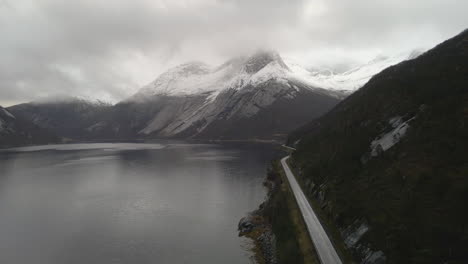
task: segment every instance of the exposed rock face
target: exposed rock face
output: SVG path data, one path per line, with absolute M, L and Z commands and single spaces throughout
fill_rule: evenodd
M 372 250 L 372 245 L 365 243 L 360 242 L 361 239 L 370 229 L 366 221 L 360 218 L 350 225 L 341 232 L 345 245 L 357 258 L 361 260 L 361 264 L 386 264 L 386 256 L 381 250 L 375 251 Z
M 356 221 L 353 225 L 351 225 L 341 233 L 344 238 L 345 245 L 349 248 L 354 247 L 360 239 L 369 229 L 368 225 L 365 223 L 360 221 Z
M 386 258 L 383 252 L 381 251 L 377 251 L 375 252 L 369 251 L 366 256 L 361 263 L 362 264 L 385 264 L 386 262 Z
M 261 263 L 272 264 L 277 264 L 278 262 L 276 257 L 277 253 L 276 250 L 276 245 L 275 236 L 272 231 L 270 227 L 259 211 L 254 211 L 239 221 L 238 228 L 239 232 L 239 236 L 245 236 L 253 240 L 254 246 L 259 252 L 255 253 L 260 255 L 255 257 L 261 259 Z
M 250 233 L 253 229 L 255 227 L 254 220 L 251 214 L 248 215 L 248 216 L 241 218 L 238 224 L 238 228 L 239 234 L 241 237 L 243 234 Z

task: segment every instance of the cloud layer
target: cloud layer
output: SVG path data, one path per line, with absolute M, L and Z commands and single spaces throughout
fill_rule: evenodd
M 115 101 L 125 98 L 169 67 L 189 60 L 200 60 L 214 63 L 261 48 L 276 49 L 283 55 L 293 57 L 313 66 L 327 66 L 348 65 L 365 62 L 380 54 L 390 54 L 411 49 L 428 48 L 468 27 L 468 18 L 464 11 L 468 10 L 468 2 L 456 0 L 377 1 L 373 0 L 192 0 L 89 0 L 71 1 L 49 0 L 0 0 L 0 85 L 0 105 L 9 105 L 55 95 L 73 95 Z

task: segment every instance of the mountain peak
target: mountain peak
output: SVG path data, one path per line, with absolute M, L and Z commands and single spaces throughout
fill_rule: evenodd
M 247 73 L 255 73 L 259 71 L 267 65 L 273 62 L 275 62 L 281 67 L 285 69 L 288 69 L 288 67 L 284 62 L 279 53 L 273 50 L 259 50 L 247 58 L 244 68 Z
M 190 74 L 203 74 L 207 72 L 207 70 L 208 72 L 210 67 L 205 63 L 200 61 L 190 61 L 192 62 L 188 62 L 175 67 L 176 68 L 172 68 L 173 70 L 175 69 L 186 72 Z

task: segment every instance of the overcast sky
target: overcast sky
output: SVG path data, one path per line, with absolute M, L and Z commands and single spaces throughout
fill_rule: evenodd
M 365 62 L 380 54 L 387 55 L 415 49 L 426 49 L 468 28 L 468 1 L 460 0 L 252 0 L 23 0 L 0 0 L 0 105 L 7 106 L 53 95 L 72 95 L 103 99 L 115 102 L 132 94 L 141 86 L 151 81 L 167 68 L 188 61 L 199 60 L 214 64 L 220 63 L 226 59 L 261 48 L 275 49 L 283 56 L 296 58 L 309 65 L 319 66 L 353 65 Z

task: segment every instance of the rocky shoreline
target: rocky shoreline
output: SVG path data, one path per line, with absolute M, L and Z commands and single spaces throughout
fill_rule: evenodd
M 262 215 L 262 209 L 258 209 L 240 220 L 238 226 L 239 236 L 247 237 L 253 240 L 254 244 L 254 248 L 252 249 L 255 255 L 255 259 L 257 263 L 268 264 L 277 264 L 276 253 L 276 243 L 275 236 L 272 230 L 271 226 Z
M 265 207 L 271 207 L 273 193 L 277 190 L 278 184 L 274 181 L 278 179 L 272 172 L 272 168 L 270 168 L 267 174 L 267 176 L 263 184 L 268 189 L 266 200 L 260 205 L 258 209 L 250 213 L 246 216 L 240 219 L 238 226 L 239 236 L 250 238 L 254 242 L 254 246 L 252 249 L 256 262 L 260 264 L 277 264 L 276 237 L 273 231 L 272 225 L 268 219 L 267 213 L 265 211 Z
M 309 237 L 303 220 L 288 184 L 285 180 L 280 163 L 277 159 L 271 163 L 265 180 L 263 185 L 268 189 L 266 200 L 260 205 L 258 209 L 250 213 L 239 221 L 238 227 L 239 235 L 252 239 L 254 245 L 252 249 L 256 263 L 262 264 L 283 263 L 306 264 L 315 264 L 319 263 L 313 244 Z

